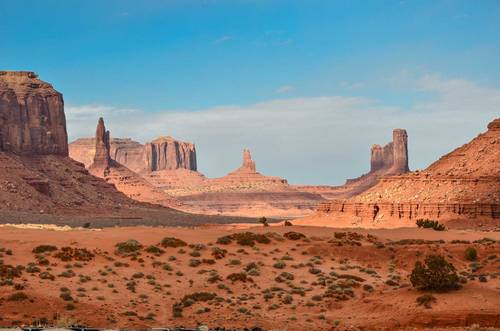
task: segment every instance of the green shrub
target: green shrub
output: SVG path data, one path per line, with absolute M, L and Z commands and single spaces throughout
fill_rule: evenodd
M 454 266 L 439 255 L 428 255 L 425 260 L 425 265 L 419 261 L 415 262 L 415 266 L 410 276 L 410 280 L 413 286 L 419 290 L 423 290 L 446 291 L 458 288 L 459 279 Z
M 293 225 L 290 221 L 286 220 L 284 223 L 284 226 L 293 226 Z
M 158 247 L 152 245 L 146 248 L 146 252 L 150 253 L 156 256 L 159 256 L 165 253 L 166 252 L 162 249 Z
M 269 225 L 266 217 L 261 217 L 259 220 L 260 223 L 263 224 L 264 227 L 268 227 Z
M 119 255 L 125 255 L 133 253 L 135 253 L 140 250 L 143 246 L 136 240 L 131 239 L 124 242 L 120 242 L 115 245 L 116 249 L 116 253 Z
M 429 294 L 425 294 L 416 298 L 416 301 L 418 305 L 422 306 L 422 305 L 426 308 L 430 309 L 433 302 L 434 304 L 437 300 L 436 299 L 433 295 Z
M 28 299 L 28 296 L 23 292 L 17 292 L 10 295 L 7 300 L 10 301 L 23 301 Z
M 298 232 L 290 231 L 292 232 L 288 232 L 283 235 L 286 238 L 290 240 L 297 240 L 304 239 L 307 237 L 303 234 Z
M 427 219 L 418 219 L 416 222 L 417 226 L 420 228 L 432 228 L 432 229 L 437 231 L 441 231 L 445 230 L 445 226 L 437 221 L 435 221 Z
M 465 251 L 465 258 L 470 261 L 475 261 L 477 258 L 477 250 L 473 247 L 468 247 Z
M 179 239 L 174 237 L 166 237 L 162 239 L 161 244 L 164 247 L 170 247 L 175 248 L 187 246 L 187 243 L 182 240 Z
M 57 250 L 57 247 L 52 245 L 40 245 L 34 248 L 33 248 L 32 252 L 36 254 L 41 254 L 47 252 L 51 252 Z

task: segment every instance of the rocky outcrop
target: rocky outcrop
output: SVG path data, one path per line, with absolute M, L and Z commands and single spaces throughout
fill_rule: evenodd
M 145 174 L 155 171 L 166 170 L 185 169 L 193 171 L 197 171 L 196 152 L 195 144 L 179 141 L 171 137 L 162 137 L 143 145 L 128 138 L 114 138 L 110 140 L 110 155 L 111 159 L 125 166 L 131 170 L 138 173 Z M 69 155 L 74 159 L 85 164 L 88 168 L 93 161 L 93 157 L 95 153 L 95 140 L 92 138 L 80 138 L 69 144 Z
M 145 165 L 147 171 L 170 170 L 182 168 L 197 171 L 196 152 L 195 145 L 191 143 L 183 142 L 176 140 L 169 136 L 167 137 L 161 137 L 145 144 Z
M 96 171 L 102 171 L 106 173 L 111 165 L 110 150 L 110 136 L 109 131 L 107 131 L 105 127 L 103 117 L 99 118 L 96 130 L 95 147 L 95 153 L 93 162 L 90 168 Z
M 51 154 L 67 156 L 68 152 L 66 124 L 64 109 L 64 103 L 62 95 L 49 84 L 38 79 L 37 75 L 33 72 L 15 71 L 0 71 L 0 151 L 4 151 L 27 155 L 36 155 Z
M 128 138 L 115 138 L 111 139 L 110 146 L 111 147 L 110 154 L 112 159 L 117 162 L 125 166 L 131 170 L 138 173 L 144 170 L 144 146 L 141 144 Z
M 479 220 L 498 220 L 500 216 L 500 167 L 498 161 L 500 157 L 500 120 L 496 119 L 488 125 L 488 131 L 476 137 L 470 142 L 443 156 L 423 171 L 417 171 L 400 175 L 388 175 L 382 177 L 377 185 L 357 196 L 344 200 L 335 200 L 318 205 L 318 212 L 340 222 L 344 220 L 358 226 L 413 226 L 417 218 L 430 218 L 442 221 L 457 220 L 465 220 L 472 222 Z M 391 168 L 397 171 L 405 169 L 405 135 L 399 132 L 395 136 L 400 142 L 394 164 Z

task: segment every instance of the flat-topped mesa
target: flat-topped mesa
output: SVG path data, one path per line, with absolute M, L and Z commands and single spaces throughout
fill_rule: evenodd
M 144 152 L 146 171 L 171 170 L 182 168 L 195 171 L 197 170 L 196 151 L 195 145 L 191 143 L 179 141 L 169 136 L 167 137 L 161 137 L 145 144 Z
M 58 92 L 49 84 L 38 79 L 36 73 L 24 71 L 0 71 L 0 151 L 11 152 L 26 155 L 36 155 L 51 154 L 67 156 L 68 152 L 66 121 L 64 111 L 64 103 L 62 94 Z
M 110 136 L 109 131 L 106 130 L 103 118 L 99 118 L 96 130 L 95 147 L 95 154 L 93 163 L 91 166 L 92 170 L 102 171 L 106 173 L 111 165 L 110 150 Z

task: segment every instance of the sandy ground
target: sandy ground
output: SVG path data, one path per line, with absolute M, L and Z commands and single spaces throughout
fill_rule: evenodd
M 362 230 L 357 228 L 351 239 L 335 239 L 335 233 L 344 231 L 335 228 L 295 226 L 250 227 L 243 224 L 189 228 L 142 227 L 65 230 L 0 227 L 0 248 L 3 265 L 31 267 L 0 288 L 0 326 L 31 323 L 44 318 L 50 321 L 76 321 L 87 326 L 133 328 L 206 324 L 210 326 L 241 327 L 259 326 L 268 329 L 293 330 L 330 330 L 354 327 L 368 329 L 423 329 L 431 327 L 464 327 L 468 325 L 500 326 L 500 243 L 500 233 L 458 230 L 440 232 L 411 228 Z M 433 293 L 437 300 L 430 310 L 416 304 L 416 298 L 424 293 L 412 289 L 408 277 L 415 262 L 430 253 L 438 253 L 446 257 L 461 272 L 466 272 L 468 280 L 462 289 L 446 293 Z M 253 247 L 241 245 L 235 242 L 226 245 L 215 242 L 222 236 L 243 231 L 264 234 L 270 232 L 271 244 L 256 243 Z M 57 257 L 62 247 L 84 248 L 96 255 L 89 261 L 63 261 Z M 173 317 L 173 305 L 184 301 L 183 296 L 200 292 L 213 293 L 217 296 L 207 301 L 195 301 L 183 308 L 181 317 Z M 130 239 L 136 240 L 143 246 L 135 257 L 117 255 L 115 244 Z M 471 245 L 478 250 L 477 271 L 471 271 L 471 262 L 464 259 L 464 250 Z M 42 254 L 49 263 L 45 265 L 31 250 L 40 245 L 55 245 L 59 250 Z M 191 245 L 177 248 L 163 247 L 159 244 L 164 237 L 177 237 Z M 305 235 L 306 239 L 290 240 L 282 236 L 291 230 Z M 233 273 L 243 273 L 252 279 L 245 282 L 226 278 Z M 401 239 L 441 240 L 445 242 L 395 243 Z M 211 252 L 215 246 L 227 251 L 224 258 L 215 259 Z M 151 244 L 165 251 L 157 256 L 145 250 Z M 16 302 L 10 296 L 22 291 L 27 297 Z M 40 275 L 45 272 L 54 276 L 54 280 L 41 279 Z M 486 237 L 498 242 L 472 243 Z M 244 271 L 249 263 L 255 263 L 254 271 Z M 486 282 L 479 281 L 479 275 L 485 275 Z M 353 276 L 361 277 L 356 281 L 348 280 Z M 0 281 L 7 277 L 0 272 Z M 32 274 L 34 265 L 40 269 Z

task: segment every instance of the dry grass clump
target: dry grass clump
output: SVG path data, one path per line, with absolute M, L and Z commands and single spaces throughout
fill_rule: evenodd
M 16 292 L 12 294 L 7 298 L 7 301 L 23 301 L 28 300 L 28 296 L 23 292 Z
M 173 237 L 166 237 L 162 239 L 161 244 L 162 246 L 166 248 L 168 247 L 175 248 L 187 246 L 187 243 L 180 239 Z
M 234 240 L 239 245 L 244 246 L 248 246 L 252 247 L 255 246 L 255 243 L 268 244 L 272 241 L 267 235 L 263 234 L 258 234 L 250 232 L 243 232 L 241 233 L 237 233 L 230 235 L 221 237 L 217 239 L 217 244 L 221 244 L 226 245 L 231 244 Z
M 222 259 L 226 256 L 227 252 L 227 250 L 217 247 L 213 247 L 212 250 L 212 256 L 216 259 Z
M 55 258 L 58 258 L 65 262 L 74 260 L 87 262 L 93 259 L 95 255 L 87 249 L 83 248 L 62 247 L 61 250 L 54 255 Z
M 116 248 L 115 253 L 122 256 L 135 255 L 141 250 L 143 246 L 138 241 L 133 239 L 130 239 L 124 242 L 120 242 L 115 245 Z
M 144 250 L 148 253 L 152 254 L 156 256 L 160 256 L 166 252 L 162 249 L 158 247 L 151 245 Z
M 239 282 L 253 282 L 253 279 L 243 272 L 239 273 L 232 273 L 225 277 L 233 282 L 241 281 Z
M 425 294 L 416 298 L 416 301 L 419 306 L 423 306 L 428 309 L 432 308 L 432 304 L 436 302 L 438 300 L 431 294 Z
M 40 245 L 34 248 L 33 248 L 32 252 L 36 254 L 42 254 L 48 252 L 52 252 L 57 250 L 57 247 L 52 245 Z
M 11 279 L 18 277 L 20 277 L 22 273 L 22 267 L 20 266 L 15 267 L 11 265 L 7 265 L 0 262 L 0 280 Z
M 288 232 L 283 235 L 286 239 L 293 240 L 299 240 L 304 239 L 307 237 L 303 234 L 298 232 L 293 231 L 289 231 L 291 232 Z

